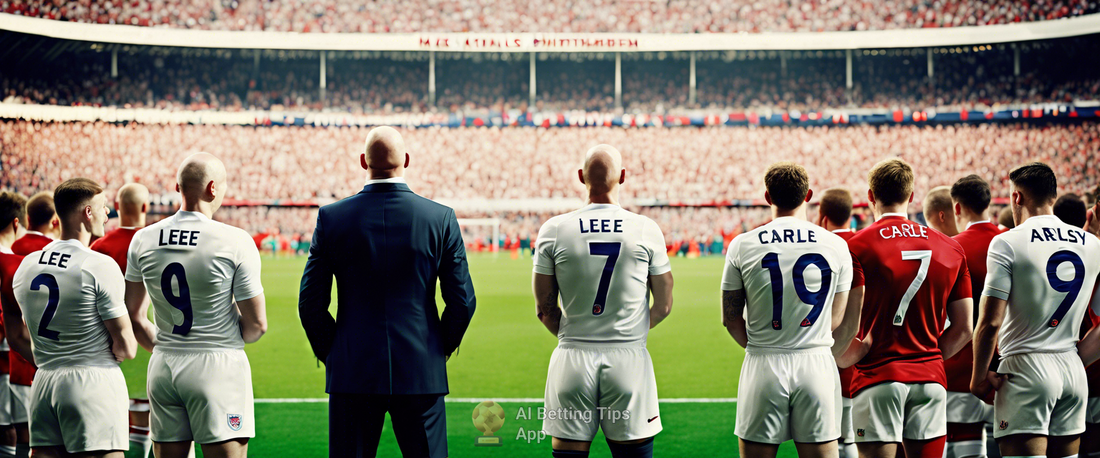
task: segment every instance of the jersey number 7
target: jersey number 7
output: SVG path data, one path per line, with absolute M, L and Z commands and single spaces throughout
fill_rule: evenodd
M 597 316 L 602 314 L 605 308 L 611 278 L 618 258 L 621 250 L 621 242 L 589 242 L 590 255 L 597 256 L 607 256 L 607 260 L 604 266 L 598 287 L 592 313 Z
M 902 298 L 892 322 L 893 326 L 902 326 L 904 322 L 904 318 L 912 300 L 926 279 L 929 268 L 932 253 L 931 250 L 919 250 L 915 251 L 902 251 L 902 260 L 919 260 L 920 264 L 917 274 Z

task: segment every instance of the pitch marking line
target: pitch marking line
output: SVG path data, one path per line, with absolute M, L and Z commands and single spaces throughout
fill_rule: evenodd
M 444 402 L 451 403 L 478 403 L 487 400 L 491 400 L 503 403 L 542 403 L 544 398 L 494 398 L 490 397 L 480 398 L 455 398 L 447 397 Z M 672 404 L 695 403 L 737 403 L 737 398 L 661 398 L 658 402 Z M 255 399 L 254 403 L 269 404 L 323 403 L 327 403 L 329 398 L 262 398 L 260 399 Z

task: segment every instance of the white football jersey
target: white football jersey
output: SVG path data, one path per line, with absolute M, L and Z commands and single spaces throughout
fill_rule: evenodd
M 35 362 L 39 368 L 48 369 L 76 366 L 118 366 L 111 350 L 109 333 L 103 322 L 128 315 L 124 300 L 125 286 L 117 264 L 108 256 L 92 251 L 77 240 L 53 241 L 41 250 L 25 256 L 15 274 L 12 285 L 14 294 L 26 321 L 31 337 Z
M 987 260 L 987 272 L 983 295 L 1009 301 L 998 344 L 1002 356 L 1036 352 L 1060 352 L 1074 350 L 1079 339 L 1080 327 L 1100 272 L 1100 240 L 1079 228 L 1064 223 L 1053 215 L 1031 217 L 1015 228 L 994 238 L 991 243 Z M 1099 304 L 1093 303 L 1094 309 L 1100 312 Z
M 648 280 L 650 275 L 660 275 L 671 271 L 663 234 L 657 224 L 647 217 L 630 212 L 612 204 L 591 204 L 579 210 L 552 218 L 541 227 L 536 243 L 534 273 L 556 276 L 561 301 L 562 315 L 558 336 L 560 342 L 578 341 L 583 342 L 626 343 L 644 342 L 649 330 L 649 301 Z
M 737 236 L 729 246 L 722 281 L 722 291 L 744 290 L 747 298 L 745 313 L 749 346 L 761 348 L 802 349 L 833 346 L 831 315 L 834 295 L 850 289 L 853 275 L 852 258 L 846 241 L 825 229 L 798 218 L 781 217 L 761 227 Z
M 158 333 L 158 346 L 168 349 L 187 350 L 242 349 L 244 345 L 239 323 L 240 315 L 235 303 L 263 294 L 260 256 L 253 240 L 244 230 L 212 220 L 200 213 L 181 210 L 174 215 L 136 232 L 128 251 L 126 281 L 144 282 L 150 297 Z

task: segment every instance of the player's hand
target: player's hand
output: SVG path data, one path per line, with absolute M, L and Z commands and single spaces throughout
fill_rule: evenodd
M 1009 374 L 1000 374 L 988 370 L 986 376 L 982 378 L 973 378 L 971 382 L 971 393 L 984 401 L 989 402 L 987 398 L 991 399 L 993 394 L 1001 388 L 1006 380 L 1012 376 Z
M 1100 237 L 1100 202 L 1099 200 L 1095 206 L 1091 209 L 1088 210 L 1087 215 L 1085 229 L 1089 232 Z

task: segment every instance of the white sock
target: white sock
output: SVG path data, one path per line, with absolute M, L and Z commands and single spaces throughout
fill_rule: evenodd
M 130 444 L 130 448 L 125 455 L 126 458 L 149 458 L 152 447 L 152 443 L 148 427 L 132 426 L 130 426 L 131 431 L 129 436 Z
M 0 445 L 0 458 L 14 458 L 16 455 L 16 448 L 14 445 L 10 446 L 6 446 Z
M 858 458 L 859 456 L 857 447 L 853 442 L 848 444 L 840 444 L 839 449 L 839 458 Z

